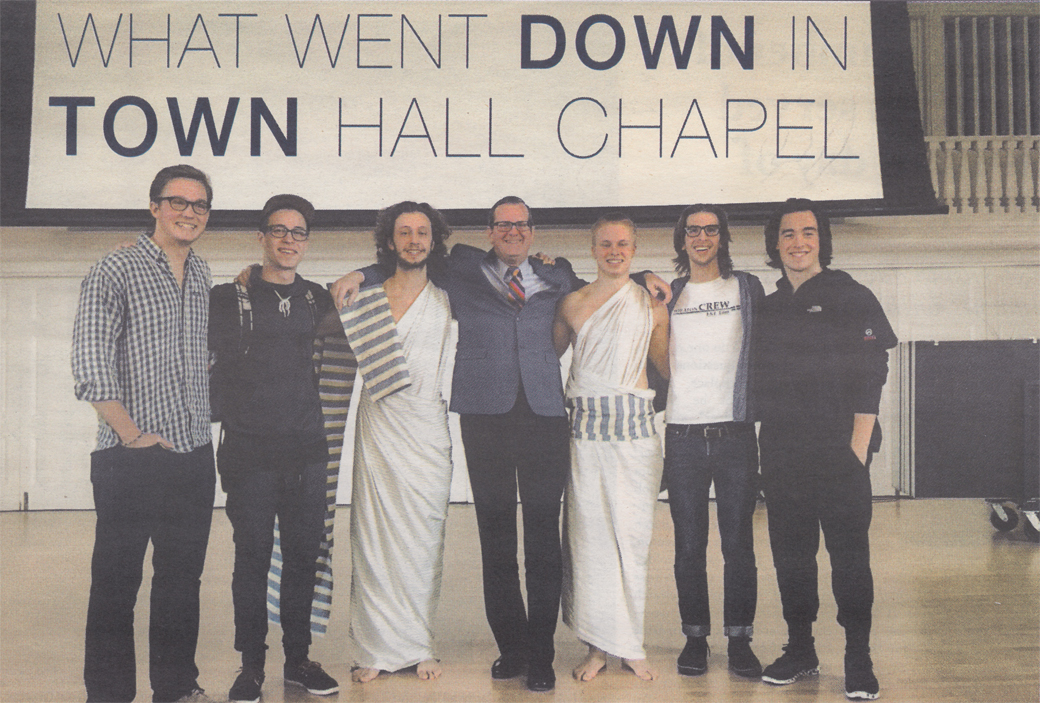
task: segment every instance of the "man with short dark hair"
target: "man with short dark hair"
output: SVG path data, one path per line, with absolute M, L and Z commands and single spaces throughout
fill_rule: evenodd
M 769 264 L 784 271 L 775 291 L 765 299 L 759 320 L 755 366 L 761 421 L 760 440 L 762 473 L 767 503 L 770 540 L 789 640 L 783 655 L 763 671 L 762 680 L 775 685 L 787 684 L 820 671 L 811 630 L 819 609 L 817 559 L 821 529 L 830 558 L 838 621 L 845 631 L 845 695 L 851 699 L 877 699 L 880 690 L 870 656 L 873 586 L 869 549 L 869 529 L 872 513 L 869 464 L 881 441 L 877 417 L 882 389 L 887 377 L 887 351 L 898 342 L 875 295 L 844 272 L 830 269 L 832 242 L 828 217 L 817 204 L 805 199 L 789 199 L 771 216 L 764 233 Z
M 750 367 L 755 321 L 765 295 L 757 276 L 734 270 L 729 248 L 731 238 L 726 211 L 716 205 L 691 205 L 683 210 L 673 231 L 676 270 L 682 276 L 673 282 L 670 306 L 670 380 L 668 388 L 664 472 L 675 535 L 675 578 L 683 633 L 688 639 L 677 661 L 678 673 L 691 677 L 707 672 L 709 648 L 706 641 L 711 631 L 706 554 L 709 537 L 709 491 L 714 482 L 719 536 L 724 562 L 723 634 L 728 638 L 728 668 L 738 675 L 758 679 L 762 667 L 750 646 L 757 603 L 757 573 L 752 522 L 758 494 L 758 451 L 754 422 Z
M 72 364 L 76 397 L 91 402 L 100 417 L 96 451 L 91 455 L 91 479 L 97 516 L 86 631 L 84 677 L 88 701 L 132 701 L 136 694 L 134 610 L 148 544 L 153 546 L 149 647 L 149 672 L 154 701 L 209 700 L 198 685 L 195 658 L 199 624 L 199 591 L 212 517 L 215 482 L 211 437 L 206 334 L 211 277 L 209 267 L 190 248 L 206 229 L 213 193 L 207 175 L 193 167 L 179 164 L 158 171 L 149 192 L 153 229 L 130 246 L 111 252 L 92 267 L 82 285 L 73 335 Z
M 287 193 L 270 198 L 262 210 L 257 237 L 263 256 L 263 265 L 251 267 L 247 287 L 237 282 L 217 286 L 212 290 L 209 341 L 214 356 L 213 397 L 222 427 L 217 457 L 222 486 L 227 493 L 226 513 L 234 529 L 235 559 L 232 588 L 235 617 L 235 649 L 241 653 L 242 668 L 228 695 L 231 701 L 258 701 L 265 677 L 268 582 L 277 516 L 282 562 L 278 608 L 285 656 L 284 679 L 317 695 L 337 693 L 339 684 L 308 656 L 311 639 L 311 605 L 315 588 L 316 564 L 325 527 L 328 451 L 314 356 L 315 340 L 344 335 L 327 289 L 295 273 L 307 250 L 314 207 L 305 199 Z

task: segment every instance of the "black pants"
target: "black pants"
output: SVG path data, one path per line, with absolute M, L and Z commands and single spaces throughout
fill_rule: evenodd
M 134 609 L 143 573 L 144 556 L 150 540 L 153 547 L 149 642 L 151 683 L 154 701 L 173 701 L 197 688 L 198 671 L 195 661 L 199 624 L 199 593 L 213 510 L 215 476 L 212 444 L 208 444 L 188 453 L 177 453 L 154 446 L 138 450 L 117 446 L 92 453 L 91 476 L 97 519 L 86 630 L 84 678 L 88 701 L 132 701 L 136 694 L 136 670 L 134 632 Z
M 873 583 L 870 565 L 869 530 L 872 514 L 872 494 L 868 466 L 862 465 L 849 447 L 773 447 L 764 441 L 761 448 L 762 472 L 767 503 L 769 535 L 781 598 L 783 615 L 788 623 L 810 623 L 815 621 L 819 609 L 817 559 L 821 529 L 832 566 L 832 588 L 837 606 L 837 622 L 845 628 L 848 647 L 859 648 L 868 647 L 873 602 Z
M 268 573 L 271 561 L 275 515 L 278 519 L 283 564 L 280 589 L 280 618 L 284 653 L 288 663 L 295 664 L 307 658 L 311 641 L 310 616 L 315 584 L 316 564 L 324 529 L 327 482 L 327 461 L 305 464 L 299 473 L 267 470 L 253 470 L 233 476 L 222 474 L 222 482 L 227 494 L 226 513 L 233 527 L 235 547 L 235 561 L 232 582 L 235 628 L 235 649 L 242 653 L 243 664 L 263 668 L 266 657 L 268 625 L 267 602 Z
M 484 598 L 487 617 L 501 654 L 527 656 L 532 662 L 551 664 L 554 658 L 553 638 L 558 620 L 562 579 L 562 562 L 559 520 L 562 494 L 570 471 L 569 429 L 566 417 L 545 417 L 534 414 L 522 394 L 512 411 L 498 415 L 461 415 L 461 429 L 476 512 L 482 553 Z M 526 612 L 521 592 L 517 554 L 518 541 L 516 511 L 518 486 L 522 506 L 526 583 L 528 602 Z

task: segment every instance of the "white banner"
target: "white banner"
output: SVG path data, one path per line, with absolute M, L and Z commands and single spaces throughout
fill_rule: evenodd
M 823 200 L 881 198 L 869 3 L 819 2 L 586 3 L 582 2 L 193 2 L 71 2 L 38 0 L 27 208 L 141 209 L 145 186 L 160 167 L 185 161 L 211 174 L 219 209 L 255 209 L 274 192 L 299 192 L 321 209 L 377 209 L 403 199 L 426 200 L 440 208 L 484 208 L 507 192 L 520 195 L 537 207 L 615 207 L 776 201 L 798 194 Z

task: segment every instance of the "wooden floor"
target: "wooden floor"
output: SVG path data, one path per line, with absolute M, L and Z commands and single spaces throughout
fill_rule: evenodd
M 873 652 L 884 701 L 1038 701 L 1040 697 L 1040 560 L 1037 547 L 1019 532 L 995 533 L 988 521 L 988 507 L 980 500 L 907 500 L 875 503 L 872 537 L 876 594 Z M 312 648 L 312 656 L 342 682 L 338 701 L 785 701 L 843 701 L 843 639 L 829 592 L 829 567 L 825 552 L 820 557 L 822 607 L 816 631 L 821 677 L 778 688 L 732 676 L 726 671 L 725 640 L 721 635 L 721 597 L 712 602 L 717 629 L 709 641 L 713 649 L 708 674 L 694 679 L 678 676 L 673 664 L 682 644 L 672 571 L 672 527 L 666 504 L 658 505 L 650 568 L 645 640 L 651 661 L 660 671 L 660 679 L 646 684 L 623 672 L 615 661 L 594 681 L 580 685 L 568 675 L 584 650 L 562 623 L 557 632 L 557 688 L 553 694 L 529 694 L 518 680 L 492 683 L 487 670 L 497 653 L 483 614 L 478 546 L 473 506 L 455 504 L 450 509 L 443 598 L 436 622 L 444 675 L 436 682 L 421 682 L 412 675 L 385 675 L 364 686 L 349 683 L 351 655 L 347 648 L 349 567 L 348 508 L 341 509 L 337 523 L 336 596 L 330 632 Z M 6 703 L 82 701 L 83 637 L 94 521 L 93 512 L 0 513 L 0 700 Z M 233 643 L 231 593 L 232 543 L 230 526 L 221 509 L 216 513 L 202 588 L 203 608 L 198 657 L 201 684 L 215 700 L 225 700 L 239 662 Z M 754 516 L 760 581 L 754 648 L 765 664 L 780 654 L 785 638 L 766 530 L 764 506 Z M 278 629 L 268 637 L 272 648 L 263 698 L 267 702 L 315 700 L 298 688 L 283 688 Z M 138 600 L 137 616 L 139 676 L 137 701 L 151 700 L 147 680 L 147 579 Z M 715 532 L 709 550 L 713 594 L 721 594 L 721 561 Z

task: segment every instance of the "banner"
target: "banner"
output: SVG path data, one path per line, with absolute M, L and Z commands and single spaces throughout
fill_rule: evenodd
M 40 0 L 36 4 L 31 129 L 25 202 L 26 209 L 141 210 L 147 182 L 165 165 L 186 162 L 205 170 L 214 181 L 216 210 L 251 210 L 275 192 L 294 192 L 311 199 L 320 210 L 375 210 L 404 199 L 423 200 L 443 209 L 483 209 L 506 193 L 520 195 L 537 208 L 669 207 L 693 202 L 762 203 L 799 195 L 826 201 L 882 198 L 870 3 L 836 2 L 249 2 L 245 1 L 83 2 Z

